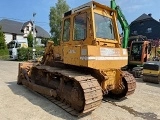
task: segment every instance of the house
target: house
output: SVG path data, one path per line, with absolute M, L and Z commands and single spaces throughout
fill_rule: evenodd
M 2 28 L 3 33 L 4 31 L 6 43 L 8 43 L 13 40 L 20 39 L 27 39 L 28 34 L 31 32 L 33 35 L 33 23 L 32 21 L 28 21 L 24 23 L 16 21 L 6 19 L 3 19 L 0 21 L 0 25 Z M 38 45 L 41 45 L 41 42 L 42 38 L 50 38 L 50 37 L 49 33 L 39 26 L 35 26 L 35 31 L 36 41 Z
M 131 21 L 130 28 L 130 36 L 135 35 L 141 35 L 145 36 L 149 39 L 155 40 L 159 40 L 160 38 L 160 22 L 156 20 L 153 17 L 152 19 L 152 14 L 148 14 L 148 15 L 144 13 L 145 14 L 143 14 L 132 22 Z

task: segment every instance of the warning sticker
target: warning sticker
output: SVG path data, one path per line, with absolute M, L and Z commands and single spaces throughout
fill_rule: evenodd
M 120 49 L 116 49 L 108 48 L 100 48 L 100 55 L 103 56 L 120 56 Z

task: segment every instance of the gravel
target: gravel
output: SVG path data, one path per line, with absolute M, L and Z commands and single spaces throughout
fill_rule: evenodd
M 79 118 L 73 116 L 69 114 L 37 93 L 31 91 L 23 86 L 20 86 L 16 84 L 17 77 L 18 71 L 18 63 L 20 62 L 12 61 L 0 61 L 0 120 L 56 120 L 78 120 L 76 119 L 83 120 L 141 120 L 145 119 L 148 120 L 160 120 L 160 84 L 146 83 L 144 83 L 141 79 L 137 79 L 137 87 L 135 93 L 120 101 L 115 100 L 111 99 L 105 97 L 100 107 L 95 110 L 90 114 L 86 116 Z

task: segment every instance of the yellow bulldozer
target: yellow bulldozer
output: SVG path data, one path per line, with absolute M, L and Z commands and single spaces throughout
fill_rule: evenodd
M 131 74 L 126 71 L 122 71 L 120 68 L 128 64 L 128 54 L 127 49 L 121 48 L 120 40 L 117 23 L 117 15 L 116 11 L 102 4 L 92 1 L 69 11 L 65 13 L 62 22 L 62 27 L 60 43 L 59 45 L 54 45 L 54 42 L 50 41 L 47 44 L 44 55 L 40 63 L 29 62 L 19 63 L 19 70 L 17 84 L 22 84 L 46 97 L 53 102 L 71 114 L 76 116 L 80 116 L 90 112 L 96 109 L 100 105 L 104 95 L 108 95 L 116 99 L 120 99 L 125 97 L 134 93 L 136 87 L 136 83 L 135 79 Z

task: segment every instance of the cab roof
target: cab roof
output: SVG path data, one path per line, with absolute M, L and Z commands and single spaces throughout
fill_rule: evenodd
M 96 7 L 97 6 L 108 10 L 113 12 L 114 10 L 114 12 L 116 11 L 107 6 L 103 4 L 97 3 L 99 2 L 91 1 L 82 5 L 72 9 L 65 13 L 64 12 L 64 17 L 65 17 L 74 13 L 76 13 L 88 8 Z

